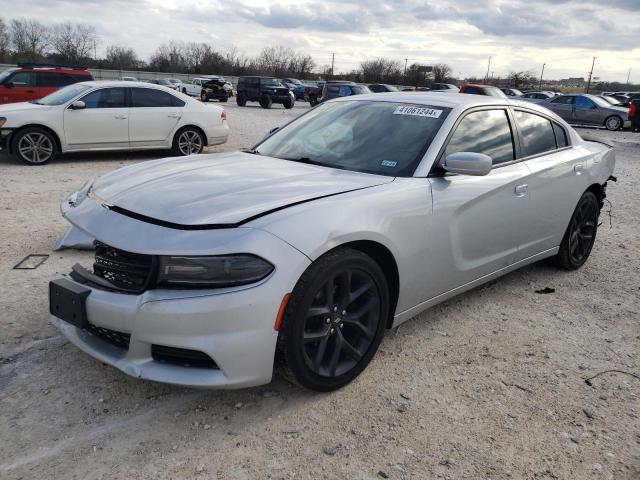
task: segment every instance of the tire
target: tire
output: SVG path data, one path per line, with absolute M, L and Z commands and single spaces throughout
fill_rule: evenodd
M 615 115 L 611 115 L 605 119 L 604 125 L 607 130 L 614 131 L 621 129 L 623 125 L 623 121 L 622 120 L 619 116 Z
M 208 102 L 208 100 L 207 96 L 203 91 L 200 96 L 201 101 L 204 102 Z
M 238 106 L 243 107 L 246 105 L 246 98 L 244 94 L 238 94 L 236 97 L 236 102 Z
M 295 101 L 292 99 L 288 99 L 283 102 L 283 107 L 284 105 L 285 109 L 290 109 L 294 107 Z
M 599 203 L 594 193 L 587 191 L 581 197 L 572 215 L 571 219 L 563 237 L 558 254 L 552 259 L 554 264 L 559 267 L 568 270 L 575 270 L 581 267 L 587 260 L 594 245 L 597 231 L 598 219 L 600 211 Z
M 17 132 L 12 140 L 12 151 L 17 158 L 28 165 L 43 165 L 56 157 L 57 144 L 53 135 L 42 128 L 32 127 Z
M 313 107 L 317 105 L 319 103 L 316 97 L 317 96 L 310 96 L 309 99 L 310 106 Z
M 205 141 L 202 133 L 197 128 L 191 127 L 184 127 L 175 134 L 173 145 L 173 149 L 176 154 L 183 156 L 198 154 L 203 150 Z
M 220 98 L 220 102 L 226 103 L 228 101 L 228 97 L 222 97 L 224 98 Z
M 319 258 L 306 270 L 297 283 L 287 303 L 277 343 L 276 360 L 277 369 L 289 381 L 315 391 L 331 391 L 342 387 L 357 377 L 368 364 L 376 352 L 384 334 L 389 311 L 389 292 L 384 273 L 378 264 L 370 257 L 359 251 L 347 248 L 338 248 Z
M 265 94 L 262 94 L 260 98 L 259 103 L 262 108 L 267 109 L 271 108 L 272 104 L 272 100 L 270 96 Z
M 183 88 L 182 91 L 183 94 L 187 94 L 187 92 L 186 88 Z

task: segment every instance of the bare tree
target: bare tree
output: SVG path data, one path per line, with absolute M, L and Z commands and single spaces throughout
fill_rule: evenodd
M 135 51 L 131 48 L 113 45 L 107 47 L 105 58 L 103 62 L 104 67 L 119 70 L 129 70 L 138 68 L 141 63 Z
M 49 32 L 46 26 L 34 19 L 15 19 L 11 21 L 10 30 L 10 34 L 16 59 L 19 61 L 37 61 L 43 59 L 46 55 L 46 51 L 49 45 Z
M 509 85 L 516 89 L 523 86 L 528 85 L 532 85 L 536 83 L 536 78 L 532 71 L 523 71 L 519 72 L 511 71 L 507 78 Z
M 446 64 L 441 63 L 433 66 L 433 70 L 434 82 L 439 83 L 446 83 L 451 77 L 452 70 L 450 66 Z
M 94 26 L 83 24 L 74 24 L 70 22 L 66 22 L 52 27 L 50 35 L 50 44 L 53 51 L 52 54 L 57 61 L 69 63 L 77 63 L 89 59 L 94 51 L 97 40 Z
M 4 62 L 8 61 L 10 43 L 9 32 L 4 20 L 0 17 L 0 61 Z
M 360 64 L 360 70 L 361 70 L 364 82 L 380 82 L 396 84 L 399 83 L 402 76 L 402 67 L 399 61 L 387 58 L 380 57 L 380 58 L 365 61 Z

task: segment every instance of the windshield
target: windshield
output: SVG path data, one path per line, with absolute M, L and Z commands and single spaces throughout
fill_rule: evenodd
M 33 101 L 32 103 L 51 106 L 60 105 L 65 103 L 91 88 L 90 86 L 81 84 L 75 84 L 63 88 L 41 99 Z
M 512 93 L 518 96 L 524 95 L 523 94 L 523 92 L 517 89 L 510 89 Z
M 616 106 L 620 106 L 622 105 L 621 102 L 614 97 L 608 96 L 603 96 L 601 97 L 600 97 L 610 104 Z
M 282 86 L 279 80 L 278 80 L 274 78 L 269 78 L 267 79 L 263 79 L 262 81 L 262 85 L 265 86 L 274 86 L 278 87 Z
M 591 96 L 587 97 L 589 98 L 595 102 L 598 106 L 603 107 L 609 107 L 612 105 L 611 104 L 602 98 L 595 96 Z
M 7 70 L 6 70 L 1 73 L 0 74 L 0 83 L 3 83 L 6 78 L 12 73 L 18 69 L 9 69 Z
M 264 140 L 252 151 L 261 155 L 349 170 L 391 176 L 411 176 L 451 109 L 443 107 L 390 102 L 362 101 L 342 101 L 322 104 Z

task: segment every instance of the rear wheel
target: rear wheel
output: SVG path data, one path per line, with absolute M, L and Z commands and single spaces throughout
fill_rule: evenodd
M 25 163 L 31 165 L 41 165 L 53 159 L 56 153 L 56 143 L 54 138 L 50 133 L 45 130 L 33 127 L 35 128 L 27 128 L 16 133 L 12 142 L 12 150 L 16 157 Z
M 598 200 L 594 194 L 588 191 L 584 193 L 575 209 L 560 246 L 560 250 L 553 260 L 556 265 L 567 270 L 574 270 L 580 268 L 587 260 L 594 245 L 597 231 L 597 225 L 599 214 L 599 205 Z
M 270 96 L 265 94 L 262 94 L 260 98 L 259 103 L 262 108 L 267 109 L 271 108 L 272 104 L 272 100 Z
M 604 124 L 607 129 L 607 130 L 614 131 L 618 130 L 622 127 L 623 123 L 621 118 L 615 115 L 612 115 L 606 119 Z
M 364 370 L 377 350 L 383 336 L 389 309 L 389 293 L 384 274 L 378 264 L 364 253 L 346 248 L 339 248 L 320 258 L 307 269 L 294 288 L 286 308 L 278 340 L 277 360 L 283 374 L 286 378 L 307 388 L 318 391 L 331 391 L 346 385 Z
M 185 127 L 176 134 L 173 147 L 175 152 L 180 155 L 186 156 L 201 153 L 204 147 L 204 139 L 202 134 L 198 129 L 191 127 Z
M 316 96 L 310 96 L 309 98 L 309 102 L 312 107 L 317 105 L 319 103 L 316 97 Z
M 236 95 L 236 102 L 238 106 L 244 107 L 246 104 L 246 100 L 247 102 L 245 95 L 242 93 Z
M 208 102 L 208 99 L 206 93 L 202 92 L 200 96 L 201 101 L 204 102 Z

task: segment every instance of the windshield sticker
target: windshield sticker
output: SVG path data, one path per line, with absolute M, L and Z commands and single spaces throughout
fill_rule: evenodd
M 412 106 L 398 106 L 393 113 L 395 115 L 409 115 L 425 117 L 434 118 L 439 118 L 443 110 Z
M 394 167 L 397 165 L 397 161 L 386 160 L 382 160 L 381 162 L 381 166 L 384 167 Z

